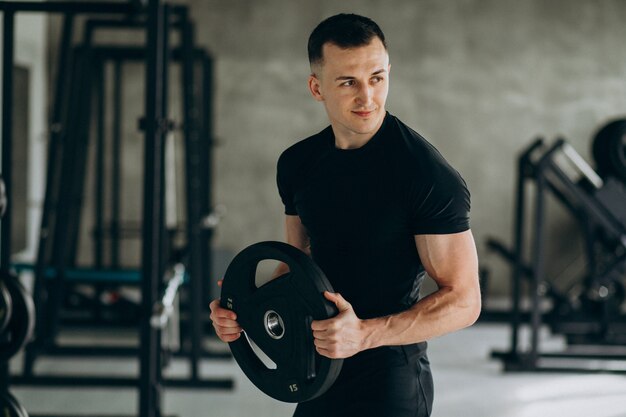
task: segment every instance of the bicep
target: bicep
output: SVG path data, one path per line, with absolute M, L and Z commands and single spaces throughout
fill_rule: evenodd
M 426 271 L 439 287 L 450 287 L 468 285 L 476 285 L 478 280 L 478 262 L 475 244 L 471 231 L 467 231 L 458 233 L 437 235 L 433 234 L 425 235 L 415 235 L 415 240 L 418 253 Z
M 286 215 L 285 223 L 286 235 L 286 242 L 298 248 L 309 255 L 311 255 L 310 248 L 310 240 L 307 232 L 298 215 Z

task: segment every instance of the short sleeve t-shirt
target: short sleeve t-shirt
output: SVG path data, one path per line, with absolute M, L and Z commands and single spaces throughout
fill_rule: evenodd
M 312 257 L 324 272 L 335 290 L 351 303 L 357 315 L 363 319 L 393 314 L 407 309 L 418 300 L 420 287 L 425 273 L 416 248 L 414 236 L 421 234 L 450 234 L 469 230 L 470 195 L 464 180 L 429 142 L 388 112 L 378 132 L 363 146 L 356 149 L 344 150 L 336 148 L 333 131 L 330 126 L 319 133 L 295 144 L 284 151 L 278 160 L 277 173 L 278 188 L 287 215 L 298 215 L 310 238 Z

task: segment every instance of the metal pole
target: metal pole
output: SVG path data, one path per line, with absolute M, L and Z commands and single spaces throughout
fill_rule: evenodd
M 511 334 L 511 353 L 515 358 L 518 354 L 519 336 L 519 331 L 521 319 L 520 308 L 520 301 L 521 295 L 520 291 L 522 274 L 524 231 L 523 227 L 524 221 L 525 191 L 526 173 L 528 161 L 526 155 L 522 155 L 518 162 L 518 177 L 516 195 L 516 201 L 514 222 L 514 253 L 512 279 L 512 311 Z
M 160 361 L 161 349 L 161 333 L 150 325 L 150 320 L 154 305 L 158 298 L 159 283 L 162 276 L 162 260 L 160 259 L 163 239 L 162 210 L 162 200 L 164 184 L 163 167 L 165 136 L 163 125 L 165 93 L 162 83 L 165 63 L 165 58 L 163 48 L 165 44 L 167 12 L 166 7 L 161 4 L 159 0 L 150 0 L 148 6 L 146 80 L 145 154 L 144 177 L 142 263 L 142 314 L 140 347 L 141 345 L 139 417 L 160 417 L 160 393 L 161 371 Z
M 69 13 L 64 17 L 62 33 L 60 43 L 59 59 L 56 77 L 55 95 L 54 102 L 50 117 L 50 136 L 48 147 L 45 194 L 40 228 L 38 249 L 35 267 L 35 282 L 33 294 L 35 306 L 43 306 L 46 301 L 45 291 L 46 269 L 49 262 L 50 246 L 53 241 L 54 225 L 56 221 L 57 204 L 59 199 L 60 168 L 62 164 L 63 141 L 67 130 L 65 124 L 64 116 L 71 97 L 66 87 L 70 65 L 71 47 L 74 25 L 74 14 Z M 24 375 L 31 375 L 37 348 L 43 344 L 43 331 L 46 321 L 45 309 L 38 308 L 36 316 L 36 339 L 26 350 L 24 357 Z
M 185 146 L 187 226 L 187 242 L 189 259 L 191 328 L 191 350 L 190 354 L 192 379 L 199 379 L 198 363 L 201 355 L 202 333 L 202 304 L 203 300 L 202 287 L 202 282 L 205 278 L 202 273 L 201 234 L 201 183 L 204 179 L 202 176 L 200 136 L 197 128 L 194 92 L 193 26 L 187 19 L 187 12 L 180 16 L 183 23 L 182 34 L 182 74 Z
M 95 61 L 96 73 L 96 84 L 95 88 L 96 100 L 96 148 L 95 163 L 96 161 L 94 184 L 95 193 L 94 216 L 95 221 L 94 234 L 94 267 L 101 270 L 103 266 L 104 234 L 104 216 L 105 180 L 105 152 L 104 137 L 105 97 L 104 80 L 105 62 L 101 60 Z
M 47 13 L 80 13 L 133 14 L 140 10 L 134 5 L 130 3 L 118 2 L 85 2 L 63 1 L 44 2 L 32 1 L 0 1 L 0 10 L 7 12 L 34 12 L 38 13 L 42 12 Z
M 11 230 L 12 208 L 13 204 L 12 197 L 12 150 L 13 118 L 13 84 L 14 50 L 14 12 L 5 12 L 3 23 L 3 75 L 2 98 L 2 165 L 1 172 L 5 182 L 8 201 L 5 214 L 2 219 L 1 224 L 0 268 L 6 272 L 10 267 L 11 243 Z
M 6 211 L 0 223 L 1 227 L 0 236 L 0 268 L 4 277 L 10 267 L 11 241 L 11 234 L 12 188 L 12 139 L 13 77 L 14 55 L 14 13 L 5 11 L 3 22 L 3 73 L 2 96 L 2 163 L 1 172 L 6 185 L 7 203 Z M 9 370 L 8 363 L 0 363 L 0 394 L 4 394 L 8 390 L 9 380 Z
M 202 214 L 207 215 L 213 207 L 212 189 L 213 183 L 213 148 L 214 144 L 213 131 L 213 60 L 209 54 L 205 53 L 202 57 L 202 115 L 202 150 L 201 155 L 204 155 L 203 164 L 205 165 L 203 185 L 203 201 Z M 211 278 L 213 261 L 212 242 L 214 232 L 213 228 L 203 228 L 203 243 L 202 247 L 205 252 L 203 257 L 204 261 L 203 270 L 203 293 L 206 306 L 214 298 L 211 293 Z
M 121 160 L 121 122 L 122 108 L 123 104 L 121 98 L 122 76 L 122 65 L 120 60 L 115 60 L 113 76 L 113 138 L 112 161 L 112 188 L 111 186 L 112 200 L 111 229 L 111 268 L 119 268 L 120 243 L 120 222 L 121 202 L 120 198 L 121 192 L 121 171 L 122 167 Z
M 545 211 L 545 205 L 544 200 L 546 187 L 544 174 L 545 164 L 542 163 L 537 167 L 536 178 L 535 217 L 533 247 L 533 264 L 534 275 L 530 285 L 531 295 L 531 344 L 527 366 L 529 365 L 536 369 L 539 356 L 539 332 L 542 321 L 541 302 L 542 294 L 540 293 L 544 275 L 544 253 L 545 247 L 544 243 Z

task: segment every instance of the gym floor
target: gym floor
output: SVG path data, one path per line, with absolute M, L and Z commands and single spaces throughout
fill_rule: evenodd
M 559 374 L 503 373 L 499 362 L 489 358 L 491 350 L 506 349 L 508 345 L 508 326 L 493 324 L 479 324 L 470 328 L 432 341 L 429 348 L 436 386 L 433 417 L 545 417 L 566 415 L 570 417 L 613 417 L 626 416 L 626 378 L 620 375 L 602 374 Z M 250 415 L 257 417 L 271 417 L 290 416 L 294 405 L 275 401 L 259 392 L 245 377 L 233 361 L 205 361 L 201 372 L 207 376 L 232 376 L 236 382 L 234 391 L 188 390 L 167 390 L 164 395 L 164 411 L 166 415 L 185 417 L 236 417 Z M 133 415 L 136 411 L 137 395 L 133 390 L 123 389 L 116 390 L 29 388 L 15 387 L 11 390 L 32 415 L 65 417 L 79 415 L 97 416 L 102 415 Z M 37 372 L 92 372 L 99 371 L 121 375 L 136 372 L 138 365 L 131 361 L 94 362 L 87 360 L 43 360 L 37 366 Z M 184 372 L 184 365 L 175 363 L 167 372 L 173 374 Z M 558 348 L 562 343 L 557 337 L 548 340 L 549 347 Z M 19 367 L 19 359 L 12 364 Z

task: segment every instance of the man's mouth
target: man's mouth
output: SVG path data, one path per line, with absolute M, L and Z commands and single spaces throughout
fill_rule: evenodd
M 353 113 L 360 117 L 362 117 L 364 118 L 369 116 L 374 113 L 374 110 L 369 110 L 371 111 L 353 111 Z

